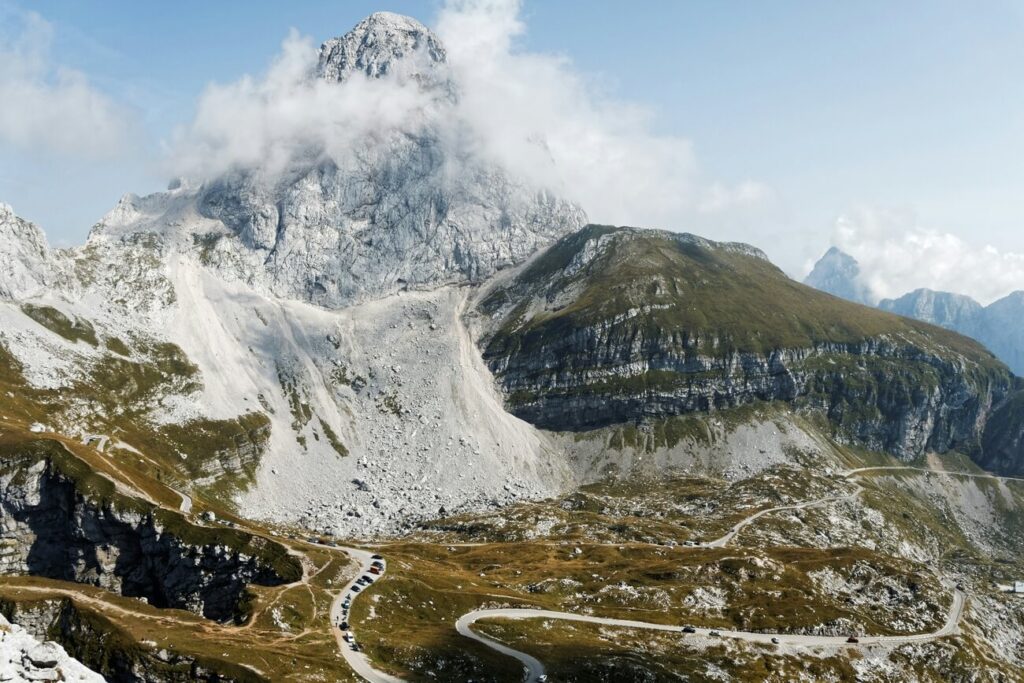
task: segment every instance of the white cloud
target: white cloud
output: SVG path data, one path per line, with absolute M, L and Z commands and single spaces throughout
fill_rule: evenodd
M 357 141 L 394 130 L 407 130 L 430 114 L 433 103 L 413 83 L 387 79 L 350 78 L 341 84 L 311 77 L 319 53 L 311 38 L 301 36 L 293 30 L 282 44 L 282 50 L 265 76 L 259 80 L 248 76 L 232 84 L 208 86 L 199 102 L 195 119 L 189 127 L 178 131 L 171 148 L 171 165 L 174 171 L 187 176 L 212 177 L 233 167 L 256 168 L 269 175 L 275 175 L 284 169 L 292 159 L 311 150 L 339 159 L 351 150 Z
M 703 181 L 689 140 L 652 133 L 650 111 L 605 97 L 563 57 L 517 50 L 516 41 L 525 30 L 517 0 L 452 0 L 440 12 L 435 29 L 446 47 L 459 96 L 456 104 L 427 98 L 413 85 L 398 79 L 350 78 L 340 84 L 309 78 L 318 57 L 314 42 L 293 33 L 284 42 L 281 54 L 263 78 L 246 77 L 232 84 L 209 86 L 199 102 L 195 121 L 178 133 L 170 148 L 172 169 L 183 175 L 210 177 L 234 165 L 280 171 L 296 153 L 319 149 L 338 160 L 358 141 L 429 122 L 448 141 L 498 162 L 513 173 L 579 202 L 595 221 L 687 229 L 695 219 L 757 204 L 770 194 L 761 184 L 744 183 L 735 188 Z
M 1013 291 L 1024 289 L 1024 253 L 1001 251 L 992 246 L 970 244 L 958 236 L 918 225 L 914 216 L 903 212 L 869 209 L 862 209 L 840 218 L 837 222 L 833 240 L 835 245 L 855 258 L 860 263 L 862 280 L 878 298 L 894 298 L 918 288 L 967 294 L 985 305 Z
M 51 26 L 37 14 L 8 9 L 3 11 L 3 27 L 0 31 L 0 143 L 18 148 L 98 158 L 113 156 L 123 150 L 134 127 L 130 115 L 111 99 L 91 86 L 84 74 L 53 63 L 51 55 L 53 32 Z
M 642 106 L 607 98 L 564 57 L 526 52 L 516 49 L 516 39 L 525 33 L 518 0 L 450 0 L 440 14 L 436 29 L 448 50 L 458 83 L 463 87 L 462 115 L 476 129 L 486 151 L 516 173 L 539 180 L 582 204 L 594 221 L 683 229 L 702 214 L 720 213 L 762 202 L 772 193 L 765 186 L 749 181 L 734 187 L 703 181 L 691 142 L 682 137 L 652 133 L 652 113 Z

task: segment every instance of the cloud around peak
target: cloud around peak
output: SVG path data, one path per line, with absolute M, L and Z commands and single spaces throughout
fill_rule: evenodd
M 209 178 L 236 166 L 261 169 L 272 174 L 284 169 L 295 156 L 316 149 L 338 161 L 357 151 L 364 140 L 427 127 L 451 153 L 449 158 L 471 156 L 495 163 L 513 174 L 579 203 L 597 221 L 672 228 L 691 228 L 693 221 L 762 203 L 772 193 L 762 185 L 750 181 L 733 187 L 703 179 L 689 139 L 652 132 L 651 113 L 639 106 L 605 97 L 565 57 L 522 50 L 518 45 L 526 29 L 516 0 L 451 0 L 441 10 L 433 27 L 445 47 L 457 98 L 445 99 L 398 78 L 349 78 L 339 84 L 312 77 L 318 54 L 314 41 L 293 31 L 284 42 L 280 53 L 265 75 L 207 87 L 198 104 L 194 121 L 178 130 L 168 146 L 171 174 Z

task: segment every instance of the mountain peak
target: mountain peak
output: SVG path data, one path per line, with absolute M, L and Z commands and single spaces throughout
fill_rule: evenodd
M 858 303 L 870 305 L 872 298 L 868 289 L 861 281 L 860 265 L 852 256 L 833 246 L 818 260 L 810 274 L 805 278 L 804 283 L 815 288 L 845 299 Z
M 364 19 L 345 35 L 326 41 L 321 47 L 317 71 L 320 77 L 330 81 L 345 82 L 353 73 L 361 73 L 370 78 L 378 78 L 393 75 L 402 80 L 414 80 L 423 85 L 448 83 L 446 50 L 436 35 L 420 22 L 410 17 L 389 12 L 377 12 Z

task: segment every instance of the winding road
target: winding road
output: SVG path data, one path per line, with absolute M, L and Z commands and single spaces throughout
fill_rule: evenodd
M 723 536 L 715 540 L 699 544 L 695 547 L 719 548 L 724 547 L 730 542 L 748 525 L 765 515 L 779 511 L 805 509 L 856 497 L 861 493 L 859 491 L 843 496 L 827 497 L 803 503 L 780 506 L 766 509 L 753 514 L 742 520 Z
M 593 616 L 556 611 L 525 608 L 477 609 L 461 616 L 454 625 L 458 633 L 495 651 L 518 660 L 525 667 L 527 683 L 535 683 L 546 680 L 544 664 L 535 657 L 475 632 L 472 625 L 483 619 L 542 619 L 589 623 L 615 627 L 681 633 L 682 626 Z M 823 636 L 739 631 L 719 629 L 694 628 L 691 637 L 724 638 L 781 647 L 852 647 L 891 646 L 930 641 L 956 634 L 965 609 L 966 599 L 960 588 L 952 588 L 952 602 L 943 627 L 932 632 L 897 636 L 863 636 L 855 643 L 849 643 L 846 636 Z M 858 490 L 845 495 L 826 497 L 802 503 L 773 507 L 753 513 L 734 526 L 722 537 L 695 547 L 700 548 L 724 548 L 747 526 L 763 516 L 779 511 L 804 509 L 855 498 L 864 490 L 858 486 Z M 375 669 L 361 652 L 353 651 L 341 638 L 341 631 L 335 631 L 342 654 L 356 672 L 371 683 L 399 683 L 401 679 Z M 1016 478 L 973 473 L 932 470 L 909 466 L 877 466 L 854 469 L 839 473 L 844 478 L 854 477 L 863 472 L 878 470 L 911 470 L 943 475 L 1003 479 Z M 359 549 L 343 548 L 345 552 L 362 563 L 361 575 L 369 568 L 371 553 Z M 341 616 L 341 602 L 353 586 L 351 582 L 334 601 L 331 612 L 333 623 Z
M 543 619 L 582 622 L 617 627 L 681 633 L 681 626 L 620 619 L 598 617 L 546 610 L 506 608 L 477 610 L 464 615 L 456 622 L 456 628 L 459 633 L 501 653 L 515 658 L 521 662 L 527 671 L 526 682 L 531 683 L 541 681 L 545 671 L 543 664 L 535 658 L 474 632 L 471 626 L 480 619 Z M 965 600 L 963 593 L 954 589 L 953 601 L 945 624 L 935 632 L 900 636 L 862 636 L 857 644 L 847 643 L 847 636 L 825 636 L 761 633 L 717 629 L 695 628 L 691 637 L 715 637 L 728 638 L 754 643 L 773 644 L 773 639 L 778 641 L 777 646 L 816 647 L 864 647 L 874 645 L 899 645 L 908 643 L 928 641 L 954 634 L 962 616 Z M 719 636 L 712 636 L 713 630 Z

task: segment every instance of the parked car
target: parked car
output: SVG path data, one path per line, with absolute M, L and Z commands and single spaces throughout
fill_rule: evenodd
M 369 573 L 376 575 L 380 575 L 380 570 L 376 567 L 372 567 L 369 569 Z
M 691 634 L 696 632 L 695 628 L 691 626 L 686 626 L 682 628 L 682 632 Z
M 846 643 L 859 643 L 859 639 L 855 636 L 851 636 L 847 639 Z
M 375 554 L 371 556 L 372 559 L 377 560 L 382 560 L 384 559 L 381 555 Z
M 361 588 L 357 585 L 354 585 L 351 590 L 352 590 L 353 593 L 357 593 L 360 592 Z
M 347 621 L 343 621 L 342 623 L 341 621 L 340 627 L 341 629 L 347 631 L 349 628 L 349 624 Z
M 713 637 L 718 637 L 721 635 L 718 631 L 714 630 L 710 631 L 709 635 Z
M 778 645 L 780 642 L 778 638 L 776 637 L 772 637 L 771 639 L 771 643 Z

